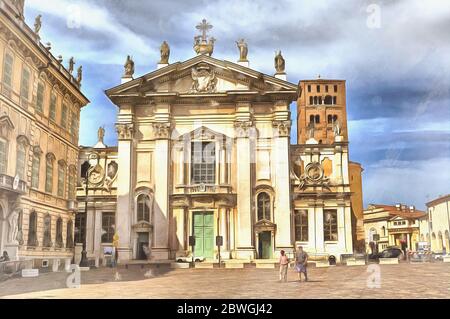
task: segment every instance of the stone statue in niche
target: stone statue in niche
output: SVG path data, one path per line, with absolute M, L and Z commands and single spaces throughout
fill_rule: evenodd
M 19 219 L 19 210 L 15 209 L 9 214 L 8 219 L 9 228 L 8 239 L 9 243 L 12 243 L 17 244 L 17 237 L 19 229 L 18 225 Z

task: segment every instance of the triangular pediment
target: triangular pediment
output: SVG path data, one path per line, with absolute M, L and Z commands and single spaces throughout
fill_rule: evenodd
M 110 89 L 105 92 L 112 99 L 119 97 L 171 97 L 169 96 L 184 97 L 216 95 L 220 96 L 246 94 L 264 95 L 273 93 L 297 95 L 297 85 L 272 76 L 261 73 L 252 69 L 232 62 L 219 60 L 206 55 L 200 55 L 183 62 L 177 62 Z

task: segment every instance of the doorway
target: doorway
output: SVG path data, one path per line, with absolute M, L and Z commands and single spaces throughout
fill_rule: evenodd
M 138 234 L 138 250 L 137 259 L 140 260 L 146 260 L 150 258 L 150 252 L 149 237 L 149 233 L 147 232 L 141 232 L 139 233 Z
M 264 231 L 260 233 L 259 234 L 259 241 L 258 245 L 259 257 L 261 259 L 271 259 L 272 257 L 272 249 L 271 232 L 269 231 Z
M 195 237 L 195 241 L 194 256 L 202 256 L 206 258 L 214 258 L 214 212 L 193 212 L 193 233 Z

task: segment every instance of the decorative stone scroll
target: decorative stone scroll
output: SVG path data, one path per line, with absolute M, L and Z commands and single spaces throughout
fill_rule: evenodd
M 118 134 L 118 138 L 122 140 L 128 139 L 132 139 L 134 134 L 134 127 L 132 123 L 125 124 L 119 123 L 121 124 L 116 124 L 116 130 Z
M 299 181 L 299 189 L 303 190 L 308 187 L 318 187 L 316 186 L 328 188 L 329 190 L 330 182 L 329 178 L 325 176 L 323 168 L 320 163 L 316 162 L 312 162 L 306 166 L 304 175 L 300 176 Z

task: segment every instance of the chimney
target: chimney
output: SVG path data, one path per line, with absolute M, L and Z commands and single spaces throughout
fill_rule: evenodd
M 397 204 L 395 205 L 397 210 L 400 210 L 401 208 L 401 204 Z
M 415 210 L 415 206 L 411 205 L 413 206 L 409 206 L 409 210 L 412 212 L 416 211 Z

